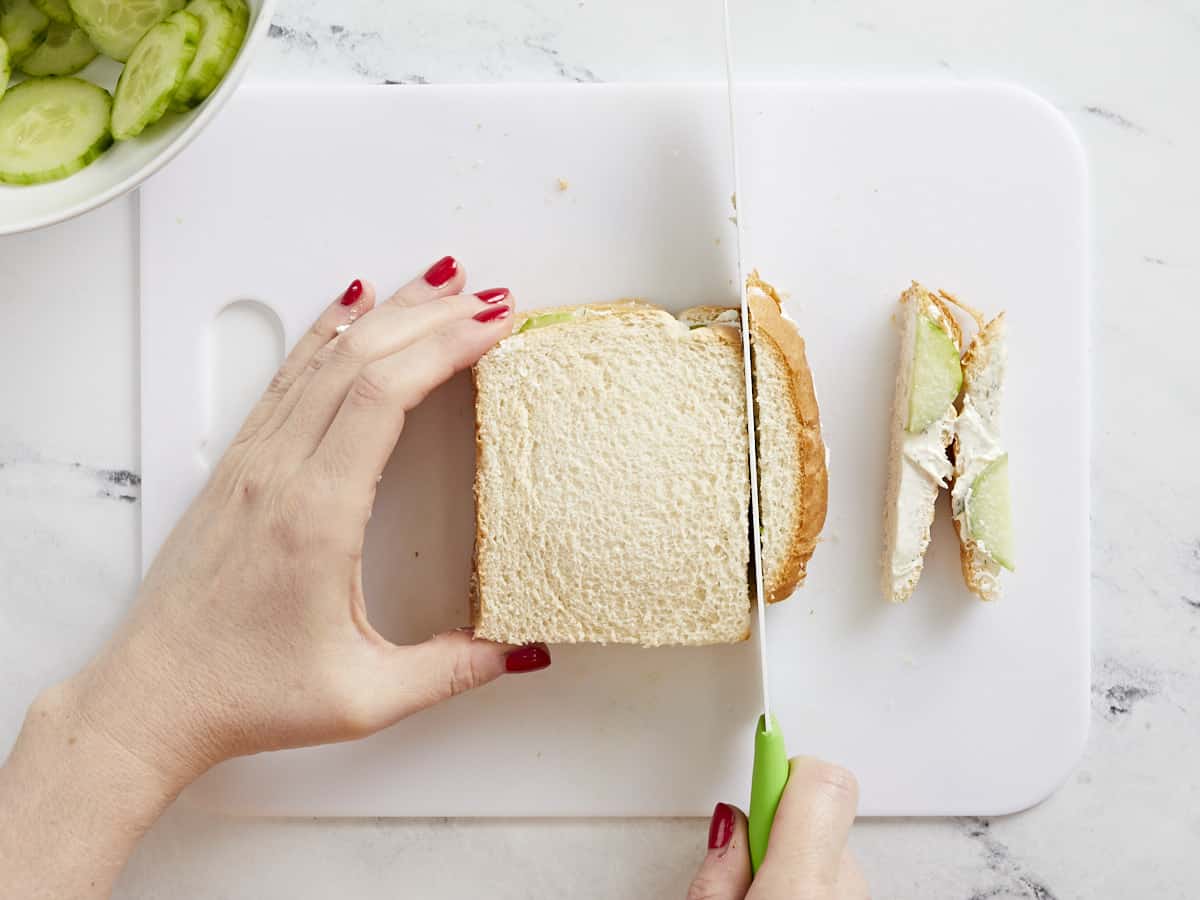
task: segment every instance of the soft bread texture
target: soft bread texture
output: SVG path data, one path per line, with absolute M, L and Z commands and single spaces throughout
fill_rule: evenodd
M 564 307 L 535 313 L 575 312 L 574 320 L 512 335 L 483 357 L 475 367 L 477 444 L 474 620 L 477 637 L 508 642 L 608 642 L 646 645 L 725 643 L 749 637 L 748 468 L 740 344 L 735 328 L 690 328 L 668 313 L 636 302 L 598 307 Z
M 828 497 L 827 451 L 821 435 L 817 398 L 803 340 L 793 323 L 782 315 L 779 294 L 755 272 L 750 276 L 749 291 L 756 395 L 757 451 L 763 533 L 765 590 L 768 602 L 784 600 L 803 582 L 825 520 Z
M 526 319 L 566 312 L 571 319 L 513 335 L 481 360 L 474 371 L 477 394 L 477 526 L 473 613 L 477 636 L 508 642 L 617 642 L 647 645 L 722 643 L 749 637 L 749 492 L 739 311 L 719 306 L 694 307 L 675 318 L 659 308 L 633 300 L 614 304 L 540 309 L 517 318 L 515 333 Z M 751 292 L 766 595 L 771 602 L 787 598 L 802 579 L 824 520 L 827 498 L 826 463 L 815 396 L 802 342 L 793 324 L 782 317 L 776 292 L 754 275 Z M 553 397 L 570 397 L 566 415 Z M 576 399 L 582 390 L 595 402 L 581 405 Z
M 1000 411 L 1007 360 L 1007 327 L 1003 312 L 978 330 L 963 357 L 964 389 L 956 426 L 954 476 L 952 506 L 956 528 L 959 536 L 962 571 L 969 590 L 983 600 L 998 600 L 1002 594 L 1001 569 L 970 536 L 967 527 L 967 498 L 976 477 L 1004 452 L 999 440 L 1000 428 Z
M 803 581 L 827 513 L 828 483 L 825 446 L 821 436 L 818 405 L 804 344 L 794 324 L 782 315 L 779 294 L 754 271 L 748 281 L 756 407 L 757 445 L 762 535 L 764 588 L 768 603 L 787 599 Z M 739 318 L 737 310 L 710 306 L 686 310 L 680 317 L 692 322 L 719 321 L 723 318 Z
M 956 411 L 953 404 L 919 436 L 910 435 L 905 428 L 912 374 L 916 326 L 919 314 L 928 316 L 951 336 L 955 346 L 961 353 L 962 339 L 960 327 L 945 302 L 914 281 L 900 298 L 901 309 L 897 317 L 900 330 L 899 368 L 895 386 L 889 456 L 888 484 L 884 518 L 884 552 L 882 586 L 884 597 L 891 602 L 903 602 L 911 596 L 920 577 L 929 540 L 939 490 L 953 472 L 946 451 L 953 439 Z

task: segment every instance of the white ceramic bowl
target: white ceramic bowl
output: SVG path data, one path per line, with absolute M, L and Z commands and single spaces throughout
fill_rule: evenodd
M 91 210 L 133 189 L 177 154 L 211 121 L 232 94 L 247 68 L 254 49 L 266 34 L 276 0 L 248 0 L 252 15 L 246 38 L 232 67 L 214 93 L 196 109 L 184 114 L 170 114 L 132 140 L 117 143 L 91 165 L 64 179 L 46 184 L 30 186 L 0 185 L 0 235 L 17 233 L 56 223 Z M 122 65 L 106 58 L 98 58 L 77 76 L 97 83 L 112 91 Z

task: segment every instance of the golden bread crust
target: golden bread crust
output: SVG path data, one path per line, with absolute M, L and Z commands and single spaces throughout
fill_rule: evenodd
M 797 462 L 801 487 L 799 515 L 791 537 L 789 552 L 770 583 L 765 586 L 768 601 L 773 603 L 787 598 L 806 577 L 808 563 L 812 556 L 825 521 L 828 503 L 828 476 L 826 464 L 826 449 L 821 435 L 819 411 L 811 370 L 807 361 L 804 341 L 794 324 L 783 317 L 779 295 L 773 287 L 762 280 L 755 270 L 748 279 L 750 313 L 754 339 L 767 345 L 783 357 L 790 372 L 790 398 L 800 429 Z

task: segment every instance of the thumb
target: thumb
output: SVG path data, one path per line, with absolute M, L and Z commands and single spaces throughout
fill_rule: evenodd
M 439 634 L 420 644 L 395 647 L 389 655 L 386 682 L 394 687 L 389 718 L 394 721 L 492 681 L 502 675 L 536 671 L 548 667 L 551 662 L 550 652 L 544 643 L 518 647 L 474 638 L 471 628 Z
M 722 803 L 717 803 L 709 826 L 708 851 L 688 890 L 687 900 L 743 900 L 751 883 L 751 867 L 748 849 L 748 836 L 746 818 L 738 808 Z
M 829 897 L 838 896 L 839 870 L 857 808 L 858 786 L 853 775 L 841 767 L 808 757 L 796 757 L 791 760 L 788 781 L 773 822 L 767 853 L 756 879 L 755 896 L 775 897 L 794 896 Z

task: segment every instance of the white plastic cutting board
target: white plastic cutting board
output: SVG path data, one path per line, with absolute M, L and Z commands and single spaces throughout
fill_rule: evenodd
M 1085 170 L 1080 145 L 1061 116 L 1035 96 L 1007 86 L 875 84 L 745 85 L 740 103 L 748 261 L 791 295 L 786 305 L 807 338 L 831 460 L 830 515 L 805 588 L 769 613 L 773 695 L 791 750 L 837 759 L 858 772 L 864 814 L 998 814 L 1036 804 L 1066 776 L 1086 740 L 1089 680 L 1087 338 Z M 725 105 L 720 85 L 245 88 L 210 130 L 142 191 L 142 379 L 144 550 L 148 562 L 275 363 L 280 343 L 267 319 L 239 300 L 255 300 L 277 313 L 288 345 L 345 282 L 364 276 L 386 292 L 446 252 L 466 262 L 472 289 L 506 284 L 526 307 L 639 295 L 673 307 L 736 300 Z M 503 679 L 359 743 L 254 757 L 223 765 L 189 791 L 195 803 L 260 814 L 459 816 L 706 815 L 715 799 L 746 800 L 756 705 L 756 645 L 701 649 L 556 647 L 549 672 Z M 986 606 L 964 592 L 947 507 L 941 506 L 924 577 L 908 605 L 886 606 L 878 590 L 887 431 L 897 343 L 890 316 L 910 278 L 953 291 L 988 312 L 1009 310 L 1012 364 L 1006 405 L 1020 561 L 1002 602 Z M 388 637 L 413 640 L 464 622 L 471 541 L 472 409 L 469 382 L 459 377 L 414 414 L 384 480 L 368 536 L 366 577 L 371 617 Z

